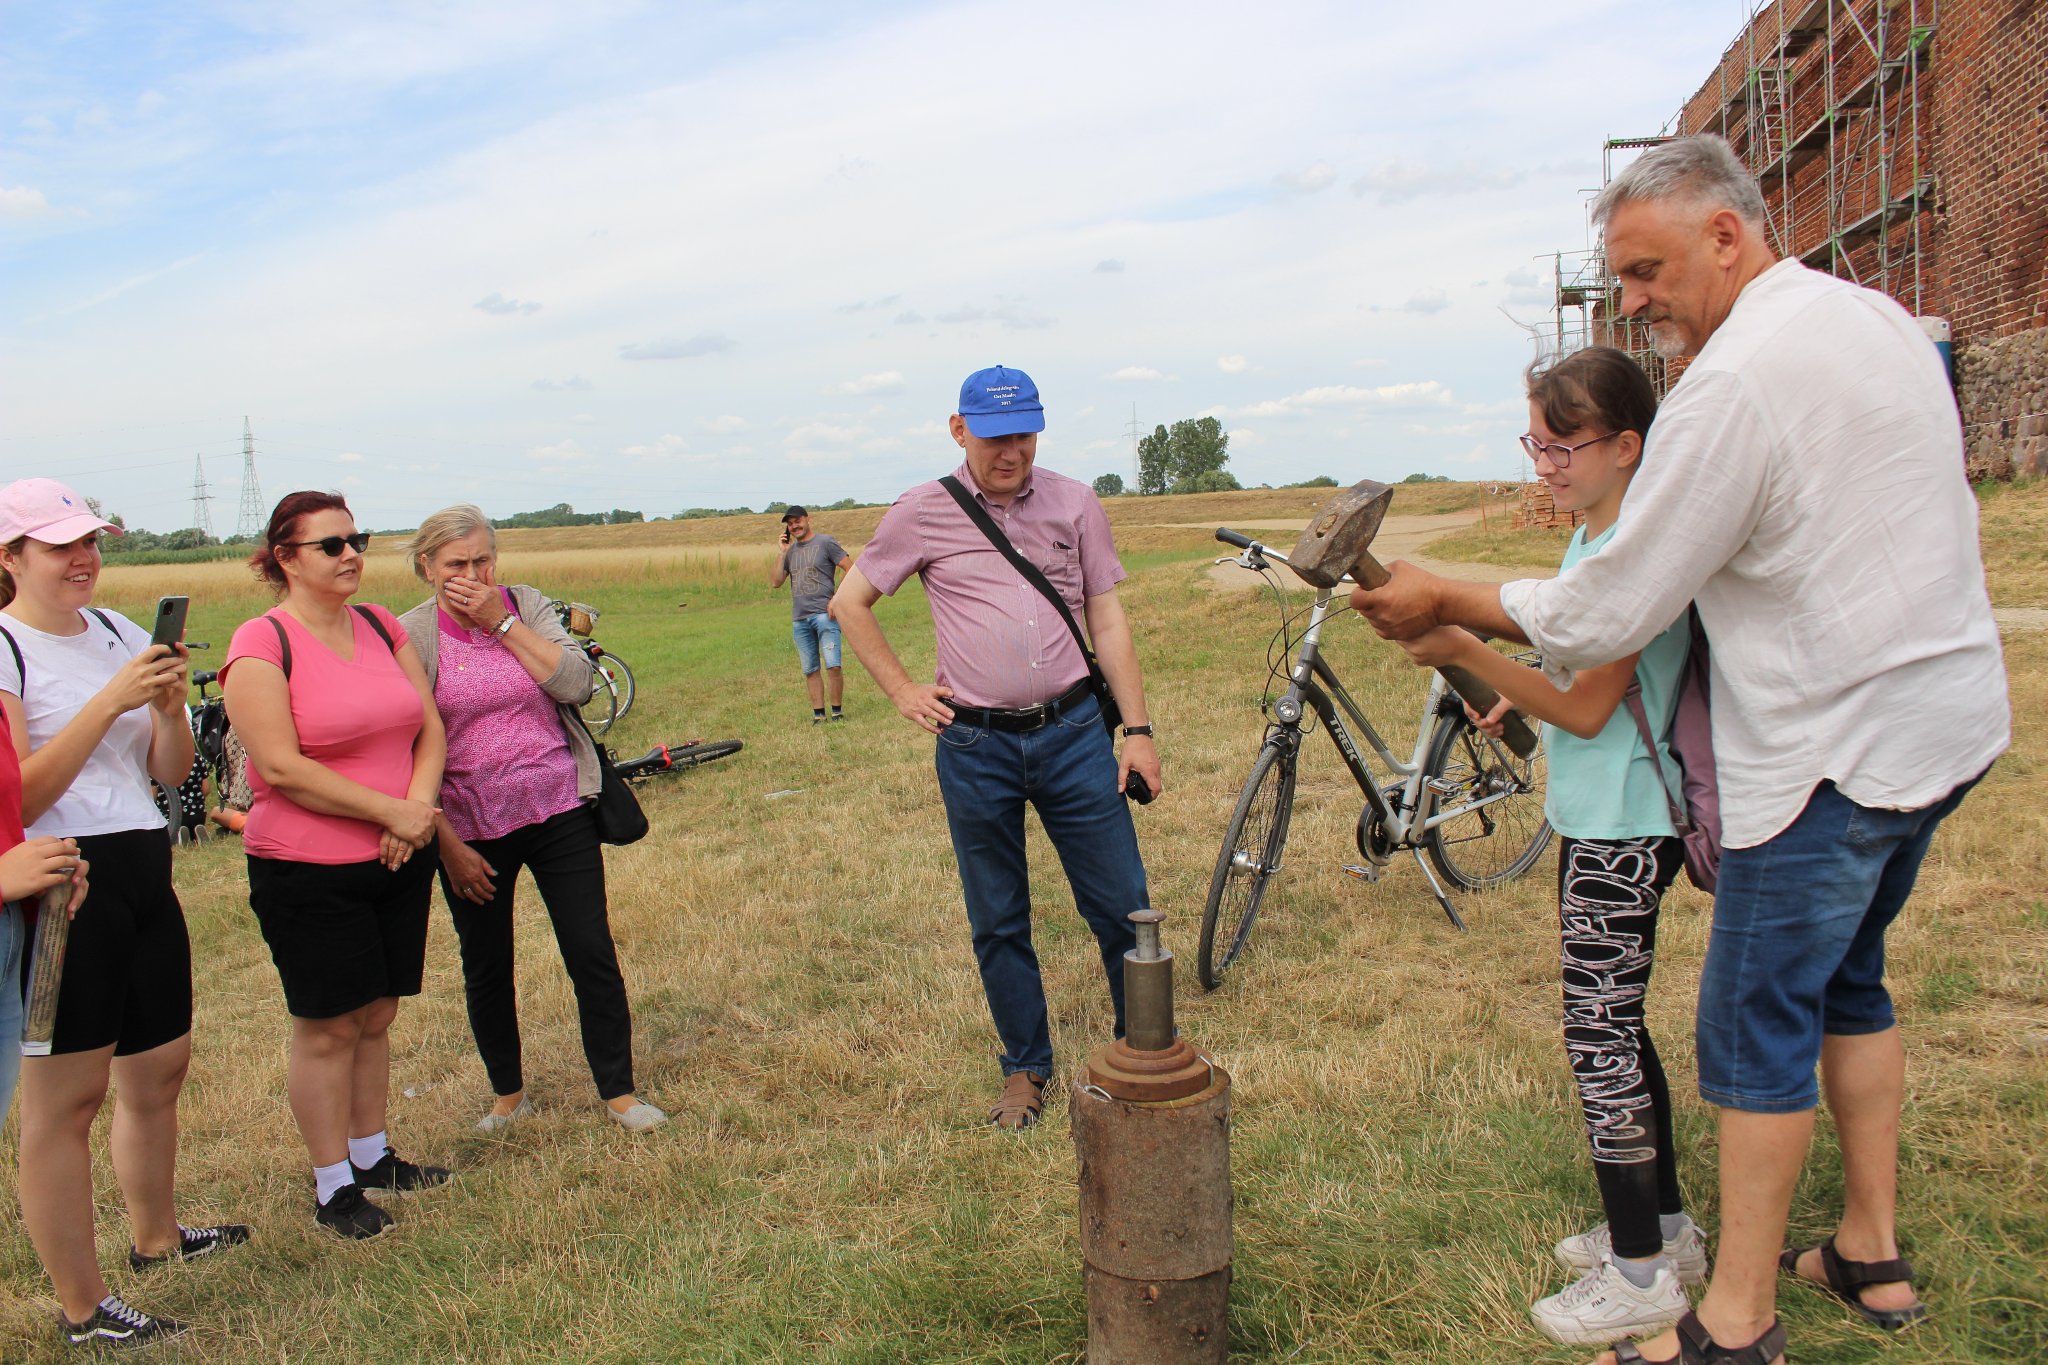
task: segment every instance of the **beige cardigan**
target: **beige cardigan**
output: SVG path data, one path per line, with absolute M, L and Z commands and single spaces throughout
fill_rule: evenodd
M 581 644 L 568 634 L 547 604 L 551 600 L 537 589 L 522 584 L 509 587 L 521 621 L 548 640 L 564 647 L 563 659 L 541 688 L 556 703 L 576 768 L 578 797 L 588 800 L 597 796 L 601 781 L 596 746 L 580 719 L 580 708 L 592 696 L 595 686 L 595 671 Z M 399 617 L 423 666 L 431 689 L 437 680 L 439 636 L 436 601 L 431 598 Z

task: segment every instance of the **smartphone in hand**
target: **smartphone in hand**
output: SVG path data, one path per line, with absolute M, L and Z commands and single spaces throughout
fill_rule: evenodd
M 184 633 L 189 605 L 188 597 L 181 595 L 160 597 L 151 636 L 151 645 L 175 645 L 181 641 Z

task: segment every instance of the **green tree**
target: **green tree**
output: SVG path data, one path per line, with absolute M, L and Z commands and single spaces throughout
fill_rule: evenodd
M 1194 493 L 1228 491 L 1238 491 L 1242 488 L 1238 480 L 1225 470 L 1216 469 L 1205 471 L 1174 485 L 1173 491 L 1179 493 Z
M 1107 473 L 1096 478 L 1093 482 L 1093 488 L 1098 497 L 1112 497 L 1122 495 L 1125 491 L 1125 485 L 1120 475 L 1116 473 Z
M 1217 482 L 1209 476 L 1221 473 L 1228 459 L 1228 435 L 1217 418 L 1211 416 L 1175 422 L 1168 435 L 1170 486 L 1173 492 L 1208 491 Z M 1233 477 L 1228 484 L 1229 489 L 1239 487 Z
M 645 519 L 641 511 L 615 508 L 604 517 L 605 523 L 614 525 L 623 524 L 642 523 Z
M 1139 468 L 1137 492 L 1141 495 L 1165 494 L 1171 481 L 1171 443 L 1168 429 L 1161 425 L 1151 434 L 1141 438 L 1138 444 Z

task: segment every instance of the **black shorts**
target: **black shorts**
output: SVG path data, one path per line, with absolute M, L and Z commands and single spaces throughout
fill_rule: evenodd
M 342 1015 L 382 998 L 419 995 L 422 985 L 431 888 L 438 863 L 438 848 L 430 842 L 394 873 L 376 861 L 338 865 L 303 863 L 248 856 L 250 901 L 279 974 L 290 1015 L 317 1020 Z
M 142 1053 L 190 1033 L 193 1009 L 190 944 L 183 912 L 172 885 L 171 846 L 162 825 L 145 829 L 79 837 L 76 842 L 89 865 L 89 894 L 70 926 L 65 949 L 51 1050 L 53 1054 L 82 1053 L 112 1046 L 117 1057 Z

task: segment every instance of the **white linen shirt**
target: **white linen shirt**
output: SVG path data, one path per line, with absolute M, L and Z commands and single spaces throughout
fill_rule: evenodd
M 1784 260 L 1752 280 L 1658 411 L 1611 544 L 1553 580 L 1506 583 L 1499 598 L 1558 680 L 1641 649 L 1694 600 L 1712 647 L 1713 736 L 1726 847 L 1755 847 L 1789 827 L 1823 779 L 1868 808 L 1921 809 L 1984 770 L 2010 743 L 2008 687 L 1979 552 L 1976 504 L 1965 479 L 1958 413 L 1937 353 L 1908 314 L 1888 297 Z

